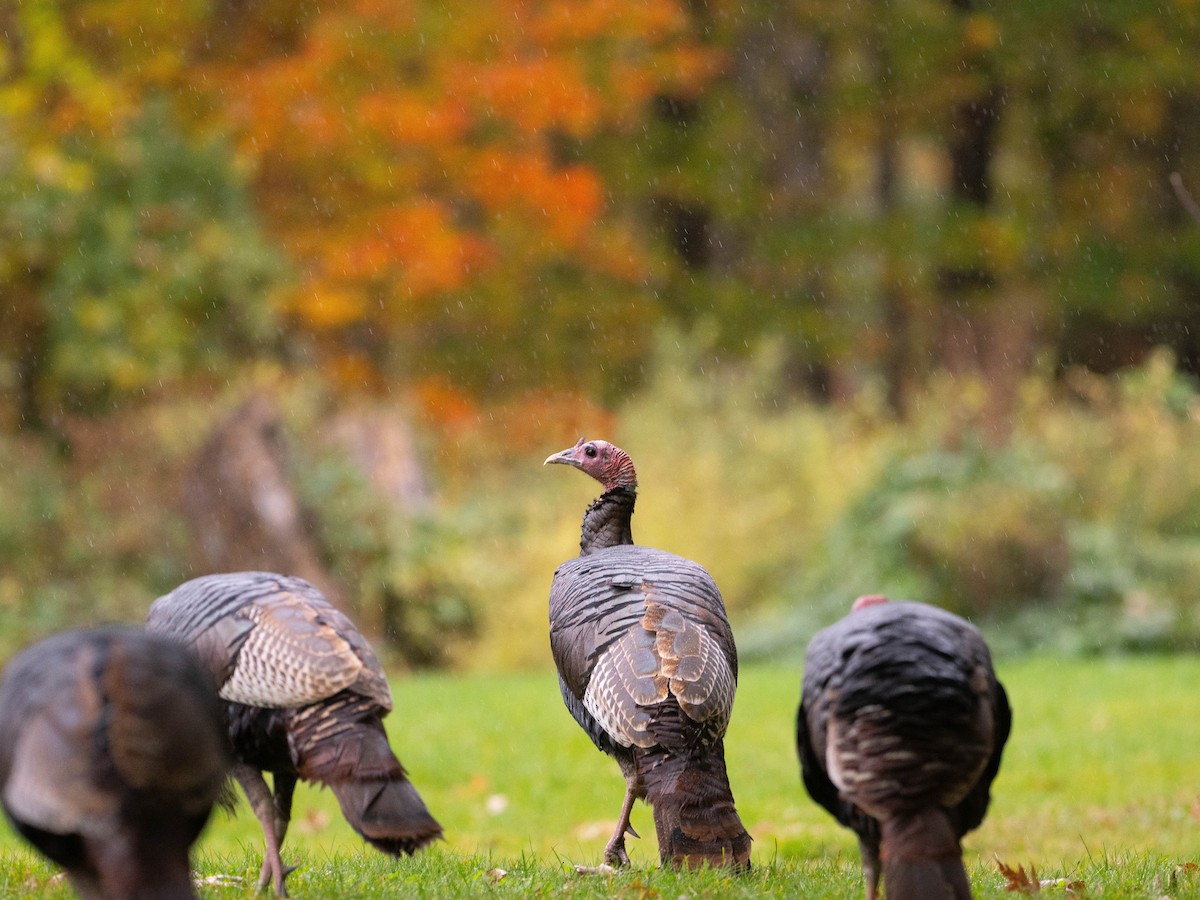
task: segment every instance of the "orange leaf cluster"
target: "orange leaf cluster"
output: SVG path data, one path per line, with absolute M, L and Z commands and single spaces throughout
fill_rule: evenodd
M 485 261 L 488 254 L 483 242 L 456 228 L 443 204 L 430 198 L 419 198 L 410 203 L 389 207 L 374 217 L 374 228 L 355 235 L 355 239 L 344 244 L 338 260 L 339 276 L 353 280 L 372 281 L 393 279 L 403 284 L 404 293 L 413 296 L 452 290 L 463 285 L 471 269 Z
M 576 45 L 588 42 L 637 39 L 642 42 L 658 42 L 683 32 L 687 23 L 682 7 L 669 0 L 649 0 L 634 4 L 621 0 L 580 0 L 534 5 L 517 1 L 509 5 L 524 9 L 527 14 L 520 27 L 533 43 L 548 46 Z
M 450 95 L 430 98 L 412 90 L 381 90 L 367 95 L 360 102 L 359 111 L 362 122 L 396 144 L 423 147 L 435 149 L 464 139 L 472 123 L 466 111 L 458 100 Z
M 576 137 L 583 137 L 595 131 L 601 116 L 599 99 L 588 83 L 579 64 L 566 57 L 508 59 L 463 69 L 455 77 L 450 89 L 472 96 L 480 117 L 500 119 L 513 123 L 521 132 L 530 133 L 558 130 Z
M 291 297 L 285 300 L 284 309 L 292 313 L 318 331 L 336 329 L 361 319 L 366 309 L 366 300 L 361 292 L 345 285 L 330 284 L 318 281 L 310 281 L 297 290 Z
M 534 390 L 501 406 L 493 414 L 492 423 L 498 437 L 502 437 L 506 445 L 518 451 L 533 451 L 544 445 L 548 432 L 574 435 L 589 434 L 595 435 L 610 434 L 615 430 L 615 421 L 611 412 L 599 406 L 582 394 L 565 391 Z
M 502 443 L 510 453 L 532 453 L 545 446 L 547 431 L 570 435 L 598 435 L 611 433 L 615 427 L 613 414 L 584 395 L 569 391 L 533 390 L 504 403 L 492 404 L 484 413 L 467 393 L 439 377 L 422 379 L 412 390 L 413 406 L 442 432 L 454 432 L 460 437 Z
M 479 408 L 467 393 L 451 384 L 446 379 L 438 377 L 428 377 L 416 383 L 411 390 L 416 409 L 443 431 L 463 431 L 475 427 L 481 419 Z
M 598 217 L 603 207 L 603 187 L 596 172 L 583 166 L 553 168 L 541 157 L 496 150 L 479 154 L 466 175 L 473 193 L 488 211 L 495 214 L 514 208 L 533 215 L 552 240 L 563 246 L 575 246 L 583 233 Z

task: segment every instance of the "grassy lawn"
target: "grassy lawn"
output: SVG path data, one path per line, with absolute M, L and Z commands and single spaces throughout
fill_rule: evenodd
M 283 857 L 302 866 L 288 881 L 294 897 L 524 895 L 561 892 L 581 896 L 751 896 L 858 897 L 862 889 L 855 840 L 808 799 L 800 784 L 792 740 L 800 672 L 792 667 L 757 666 L 743 671 L 726 753 L 739 810 L 755 840 L 751 875 L 659 872 L 649 809 L 635 809 L 634 825 L 645 839 L 629 841 L 634 870 L 609 877 L 576 877 L 572 864 L 597 864 L 619 808 L 623 786 L 615 764 L 594 750 L 563 708 L 552 673 L 458 677 L 426 674 L 396 682 L 397 711 L 389 720 L 394 745 L 420 791 L 446 830 L 447 840 L 431 852 L 397 862 L 367 849 L 342 821 L 331 793 L 301 788 Z M 1040 877 L 1083 881 L 1089 897 L 1196 897 L 1200 878 L 1189 863 L 1200 861 L 1200 721 L 1194 699 L 1200 680 L 1200 657 L 1158 657 L 1084 661 L 1022 660 L 998 666 L 1014 705 L 1014 728 L 986 824 L 964 841 L 968 868 L 979 897 L 1006 895 L 992 855 L 1013 866 L 1035 864 Z M 259 828 L 244 803 L 234 819 L 218 813 L 199 845 L 197 864 L 203 876 L 231 876 L 242 881 L 203 887 L 204 897 L 250 896 L 259 861 Z M 0 839 L 0 895 L 70 895 L 46 884 L 53 872 L 7 832 Z

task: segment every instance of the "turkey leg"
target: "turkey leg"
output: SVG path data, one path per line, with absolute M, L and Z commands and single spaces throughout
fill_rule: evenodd
M 287 773 L 275 773 L 273 779 L 274 796 L 273 800 L 274 814 L 274 821 L 278 846 L 281 850 L 290 822 L 293 795 L 297 780 L 297 776 Z
M 264 857 L 259 880 L 259 889 L 272 882 L 277 896 L 286 897 L 285 878 L 295 867 L 284 868 L 280 856 L 281 840 L 276 830 L 276 803 L 261 773 L 249 765 L 239 763 L 232 766 L 232 773 L 241 786 L 263 830 L 265 843 Z M 294 779 L 289 787 L 283 782 L 287 805 L 290 811 L 291 795 Z
M 612 837 L 605 848 L 604 859 L 606 863 L 615 867 L 630 865 L 630 861 L 625 848 L 625 837 L 626 833 L 636 838 L 640 837 L 630 824 L 630 817 L 635 798 L 634 791 L 627 785 L 626 791 L 620 816 L 617 826 Z

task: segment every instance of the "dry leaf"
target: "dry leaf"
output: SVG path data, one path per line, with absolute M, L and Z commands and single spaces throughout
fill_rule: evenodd
M 223 874 L 213 874 L 215 875 L 203 876 L 196 875 L 194 882 L 198 885 L 229 885 L 240 884 L 244 882 L 244 878 L 240 876 Z
M 506 869 L 496 867 L 486 870 L 485 875 L 488 879 L 490 881 L 498 883 L 508 874 Z
M 1036 870 L 1031 862 L 1028 874 L 1022 866 L 1018 866 L 1015 870 L 1001 861 L 998 857 L 994 857 L 999 872 L 1006 880 L 1005 891 L 1010 892 L 1016 892 L 1028 894 L 1035 894 L 1040 892 L 1041 884 L 1037 876 Z
M 615 868 L 608 864 L 602 864 L 597 866 L 586 866 L 576 865 L 575 868 L 576 873 L 581 875 L 612 874 Z
M 1027 873 L 1022 865 L 1014 869 L 1001 861 L 998 857 L 994 857 L 999 872 L 1006 879 L 1005 890 L 1009 892 L 1015 892 L 1027 894 L 1040 894 L 1044 888 L 1062 889 L 1066 897 L 1083 897 L 1086 892 L 1086 886 L 1082 881 L 1065 878 L 1049 879 L 1040 879 L 1032 862 Z
M 1154 877 L 1154 885 L 1157 890 L 1176 890 L 1180 877 L 1189 878 L 1194 875 L 1200 866 L 1192 862 L 1186 862 L 1175 865 L 1165 879 L 1160 873 Z

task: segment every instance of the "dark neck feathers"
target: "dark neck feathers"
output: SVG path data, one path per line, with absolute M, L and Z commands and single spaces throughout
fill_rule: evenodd
M 585 555 L 613 546 L 634 544 L 630 525 L 636 499 L 636 490 L 628 487 L 617 487 L 605 492 L 588 506 L 583 519 L 580 555 Z

